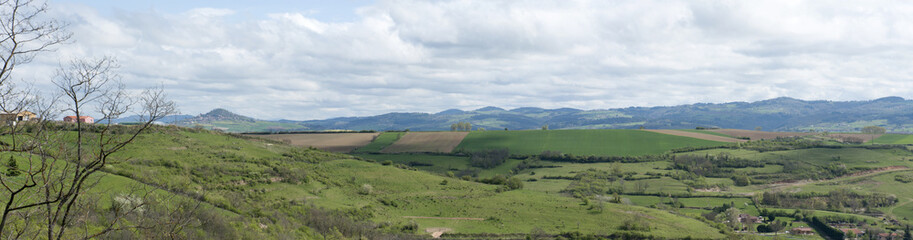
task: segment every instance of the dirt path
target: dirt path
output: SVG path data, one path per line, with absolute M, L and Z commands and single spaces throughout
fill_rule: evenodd
M 649 130 L 644 130 L 647 131 L 654 132 L 663 134 L 679 136 L 688 137 L 706 140 L 724 142 L 746 142 L 746 140 L 726 137 L 716 135 L 699 133 L 685 131 L 664 129 L 653 129 Z
M 817 183 L 832 181 L 837 181 L 842 180 L 847 178 L 863 176 L 869 176 L 883 173 L 888 172 L 904 170 L 910 169 L 909 167 L 903 166 L 892 166 L 871 170 L 858 172 L 851 174 L 835 178 L 822 180 L 803 180 L 788 182 L 780 182 L 776 183 L 768 184 L 769 188 L 765 188 L 768 190 L 773 189 L 786 189 L 786 188 L 802 186 L 810 184 Z
M 430 235 L 434 238 L 440 238 L 440 236 L 444 233 L 452 231 L 453 230 L 449 228 L 437 227 L 432 227 L 434 228 L 429 228 L 425 229 L 426 232 L 432 234 Z
M 403 218 L 418 219 L 432 219 L 451 220 L 468 220 L 479 221 L 483 221 L 486 219 L 482 218 L 471 218 L 451 217 L 433 217 L 413 216 L 403 216 Z
M 913 198 L 906 198 L 906 201 L 896 204 L 893 206 L 887 209 L 887 213 L 896 217 L 896 216 L 893 212 L 895 208 L 903 206 L 913 202 Z

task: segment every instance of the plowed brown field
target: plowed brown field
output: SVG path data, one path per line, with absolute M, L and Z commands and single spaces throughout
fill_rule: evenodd
M 872 139 L 876 139 L 882 136 L 882 134 L 871 134 L 851 133 L 828 133 L 827 136 L 841 141 L 845 141 L 850 138 L 858 138 L 862 140 L 864 141 L 862 142 L 868 142 L 872 140 Z
M 251 136 L 260 137 L 275 140 L 288 142 L 293 145 L 311 147 L 333 152 L 350 152 L 356 148 L 365 146 L 381 133 L 314 133 L 312 134 L 280 134 L 258 135 L 248 135 Z
M 441 152 L 445 153 L 452 152 L 454 148 L 458 145 L 469 132 L 409 132 L 391 145 L 385 148 L 380 152 L 385 153 L 419 152 Z
M 769 139 L 774 139 L 780 137 L 787 137 L 802 136 L 813 135 L 817 133 L 799 132 L 775 132 L 755 131 L 751 130 L 731 129 L 714 129 L 709 131 L 720 133 L 732 136 L 737 138 L 742 137 L 747 137 L 752 140 Z
M 691 132 L 675 130 L 663 129 L 654 129 L 650 130 L 645 130 L 647 131 L 665 134 L 679 136 L 688 137 L 706 140 L 724 142 L 746 142 L 746 140 L 727 137 L 720 136 L 709 134 Z

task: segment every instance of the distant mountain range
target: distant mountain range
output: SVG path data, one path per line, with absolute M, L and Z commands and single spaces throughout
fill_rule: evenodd
M 208 113 L 192 117 L 181 117 L 172 123 L 177 125 L 216 128 L 232 132 L 347 130 L 378 130 L 449 131 L 451 124 L 463 121 L 471 123 L 474 129 L 507 130 L 539 129 L 545 124 L 551 129 L 589 129 L 638 128 L 642 126 L 649 129 L 688 129 L 698 127 L 711 127 L 745 129 L 761 129 L 769 131 L 824 131 L 847 132 L 859 131 L 862 127 L 873 125 L 885 127 L 890 132 L 913 132 L 913 101 L 897 97 L 889 97 L 866 101 L 807 101 L 784 97 L 755 102 L 735 102 L 715 104 L 703 103 L 674 106 L 652 107 L 636 107 L 596 110 L 583 110 L 570 108 L 548 109 L 529 107 L 507 110 L 496 107 L 486 107 L 469 111 L 451 109 L 436 113 L 389 113 L 375 116 L 359 117 L 345 117 L 322 120 L 296 121 L 291 120 L 265 121 L 235 114 L 223 109 L 216 109 Z

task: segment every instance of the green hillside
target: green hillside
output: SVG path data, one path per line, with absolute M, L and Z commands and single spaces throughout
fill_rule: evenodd
M 306 238 L 315 234 L 333 234 L 329 229 L 321 229 L 328 213 L 340 214 L 351 220 L 337 222 L 334 226 L 346 236 L 362 234 L 424 234 L 428 228 L 447 228 L 451 236 L 473 236 L 525 234 L 537 229 L 553 234 L 577 231 L 587 234 L 611 235 L 628 234 L 673 238 L 692 236 L 719 238 L 718 230 L 697 220 L 678 216 L 660 210 L 606 203 L 604 211 L 596 213 L 579 204 L 579 200 L 565 196 L 527 190 L 502 191 L 498 186 L 460 180 L 390 165 L 356 160 L 350 156 L 288 146 L 282 143 L 203 131 L 187 131 L 174 128 L 163 128 L 156 133 L 146 134 L 119 156 L 133 159 L 110 167 L 111 172 L 162 187 L 168 191 L 201 199 L 205 202 L 239 215 L 235 229 L 251 236 Z M 625 225 L 637 224 L 649 227 L 641 230 L 619 230 Z M 471 218 L 480 220 L 454 220 L 437 218 Z M 358 220 L 372 223 L 365 226 Z M 645 216 L 653 220 L 642 221 Z
M 661 154 L 676 148 L 704 146 L 716 146 L 725 145 L 726 143 L 676 136 L 637 130 L 531 130 L 527 131 L 476 131 L 469 134 L 455 150 L 470 152 L 491 149 L 508 148 L 512 154 L 539 154 L 546 150 L 579 155 L 620 156 L 631 156 L 655 154 Z
M 913 135 L 907 134 L 886 134 L 879 137 L 874 140 L 874 143 L 879 144 L 913 144 Z

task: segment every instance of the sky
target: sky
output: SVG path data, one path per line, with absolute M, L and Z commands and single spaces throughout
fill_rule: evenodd
M 332 1 L 180 1 L 50 0 L 48 17 L 69 23 L 73 41 L 19 69 L 21 79 L 34 79 L 38 87 L 47 87 L 54 68 L 72 58 L 117 57 L 125 85 L 132 90 L 162 85 L 184 114 L 200 114 L 218 107 L 255 118 L 307 120 L 349 116 L 365 116 L 394 112 L 437 112 L 452 108 L 468 110 L 486 106 L 597 109 L 763 100 L 780 96 L 810 100 L 866 100 L 889 96 L 913 98 L 913 1 L 660 1 L 642 0 L 620 1 L 590 0 L 528 1 L 487 0 L 473 1 L 348 0 Z

